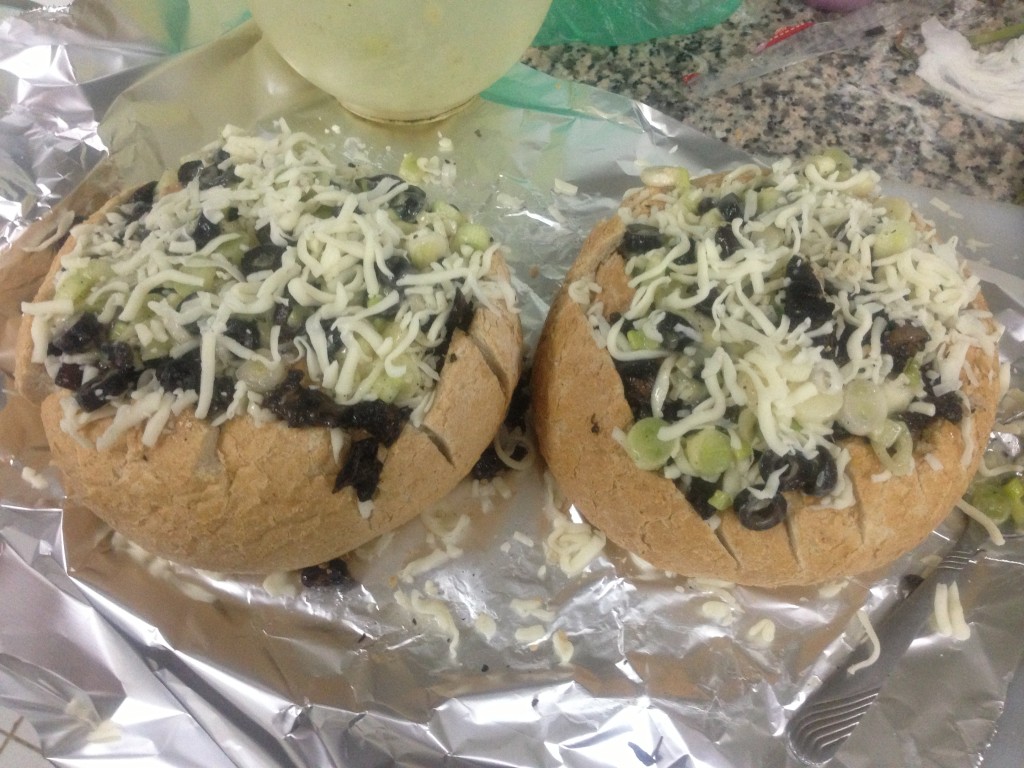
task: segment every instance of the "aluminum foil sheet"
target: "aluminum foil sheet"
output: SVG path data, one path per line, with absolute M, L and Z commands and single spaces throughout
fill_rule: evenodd
M 468 210 L 509 246 L 530 347 L 553 294 L 589 227 L 612 212 L 647 165 L 684 164 L 693 172 L 722 169 L 750 158 L 632 101 L 519 68 L 453 119 L 414 130 L 393 131 L 356 120 L 296 77 L 246 24 L 208 45 L 180 55 L 122 92 L 95 126 L 87 109 L 65 113 L 58 88 L 46 108 L 88 139 L 70 151 L 85 181 L 41 215 L 34 207 L 0 258 L 0 363 L 5 377 L 0 439 L 0 704 L 25 714 L 40 735 L 45 755 L 56 765 L 237 766 L 686 766 L 748 768 L 796 765 L 782 738 L 787 718 L 830 667 L 860 639 L 859 609 L 878 619 L 898 600 L 902 576 L 928 570 L 963 524 L 956 515 L 892 568 L 821 588 L 761 590 L 680 578 L 652 570 L 628 554 L 588 536 L 575 510 L 562 503 L 539 462 L 486 488 L 465 484 L 433 512 L 349 557 L 352 583 L 325 589 L 304 588 L 295 573 L 240 579 L 186 569 L 148 556 L 64 499 L 33 408 L 12 391 L 10 355 L 19 307 L 49 263 L 52 237 L 116 188 L 147 179 L 214 138 L 225 123 L 268 128 L 276 118 L 321 137 L 340 159 L 392 170 L 406 152 L 456 164 L 456 183 L 432 189 Z M 1008 685 L 1024 654 L 1024 546 L 1011 541 L 963 572 L 960 587 L 971 636 L 957 641 L 926 625 L 834 765 L 964 766 L 980 764 L 1006 705 Z M 1007 325 L 1006 360 L 1019 361 L 1024 337 L 1020 252 L 1024 226 L 1021 210 L 894 184 L 948 232 L 958 231 L 1001 321 Z M 15 206 L 31 180 L 2 167 L 0 192 Z M 13 71 L 13 78 L 38 80 L 58 68 L 56 58 Z M 26 151 L 58 162 L 58 147 L 25 137 Z M 46 164 L 23 163 L 19 170 L 41 172 Z M 86 148 L 110 157 L 94 163 Z

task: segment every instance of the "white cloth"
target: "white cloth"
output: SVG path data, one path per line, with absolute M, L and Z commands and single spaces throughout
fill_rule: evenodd
M 981 53 L 973 49 L 967 39 L 959 33 L 948 29 L 932 17 L 921 25 L 927 50 L 921 57 L 917 74 L 933 87 L 950 97 L 969 110 L 986 113 L 1007 120 L 1024 122 L 1024 37 L 1009 41 L 1003 49 L 989 53 Z

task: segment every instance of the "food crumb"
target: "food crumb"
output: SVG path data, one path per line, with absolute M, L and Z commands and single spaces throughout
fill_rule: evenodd
M 834 598 L 845 588 L 848 582 L 846 579 L 822 585 L 818 590 L 819 597 L 827 598 Z
M 106 743 L 120 740 L 122 736 L 121 728 L 116 724 L 110 720 L 106 720 L 99 723 L 86 737 L 87 743 Z
M 480 613 L 474 621 L 474 628 L 485 640 L 491 640 L 497 632 L 497 624 L 494 618 L 490 615 L 485 613 Z
M 513 532 L 513 539 L 518 542 L 528 547 L 534 547 L 535 543 L 533 539 L 527 535 L 519 531 Z
M 263 591 L 272 597 L 298 597 L 299 591 L 299 587 L 292 575 L 292 573 L 286 570 L 279 570 L 268 574 L 263 581 Z
M 733 606 L 721 600 L 708 600 L 701 605 L 701 613 L 706 617 L 714 621 L 721 626 L 728 626 L 734 623 L 736 619 L 733 610 Z
M 565 630 L 559 629 L 552 634 L 552 645 L 557 659 L 560 665 L 567 665 L 571 660 L 574 654 L 574 645 L 569 639 Z
M 768 646 L 772 644 L 775 638 L 776 626 L 771 619 L 763 618 L 750 627 L 747 632 L 747 637 L 758 645 L 763 646 Z
M 553 182 L 553 191 L 557 194 L 568 196 L 575 196 L 578 192 L 578 186 L 558 178 L 555 178 Z
M 33 488 L 37 490 L 42 490 L 48 486 L 48 482 L 44 476 L 36 470 L 27 466 L 22 469 L 21 478 Z
M 547 635 L 547 630 L 542 624 L 536 624 L 516 629 L 515 636 L 516 641 L 522 645 L 534 647 Z

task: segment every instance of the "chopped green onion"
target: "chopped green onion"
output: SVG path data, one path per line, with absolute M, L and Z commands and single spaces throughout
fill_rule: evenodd
M 712 494 L 708 500 L 709 505 L 720 512 L 730 508 L 733 504 L 733 500 L 732 496 L 724 491 L 719 489 Z
M 714 477 L 720 475 L 732 465 L 734 458 L 730 440 L 727 434 L 712 427 L 707 427 L 686 438 L 684 446 L 684 454 L 691 465 L 699 475 L 706 477 Z
M 639 468 L 646 470 L 653 470 L 662 468 L 671 456 L 674 443 L 661 440 L 658 436 L 659 431 L 668 424 L 665 420 L 655 417 L 649 417 L 637 421 L 628 431 L 626 437 L 626 449 Z
M 645 350 L 659 349 L 657 342 L 650 339 L 641 331 L 636 329 L 632 329 L 626 332 L 627 341 L 631 349 L 636 351 Z
M 839 412 L 837 420 L 842 427 L 852 434 L 863 436 L 868 435 L 882 427 L 888 415 L 887 404 L 880 387 L 869 381 L 857 379 L 849 383 L 845 389 L 842 407 Z
M 458 227 L 453 242 L 453 250 L 461 251 L 462 246 L 466 245 L 476 251 L 484 251 L 491 245 L 491 236 L 489 230 L 485 227 L 481 225 L 469 223 L 465 223 Z

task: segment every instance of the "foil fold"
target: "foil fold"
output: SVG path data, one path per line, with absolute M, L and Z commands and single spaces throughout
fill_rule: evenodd
M 107 42 L 112 58 L 98 55 L 91 93 L 64 64 L 70 42 L 31 43 L 46 54 L 19 72 L 39 120 L 66 120 L 66 144 L 48 144 L 35 133 L 23 139 L 44 162 L 0 164 L 0 187 L 8 217 L 0 257 L 0 363 L 4 393 L 0 424 L 0 703 L 28 716 L 54 764 L 238 765 L 315 766 L 437 765 L 790 767 L 783 732 L 789 714 L 859 639 L 858 609 L 878 618 L 898 602 L 901 577 L 928 569 L 963 525 L 955 514 L 917 549 L 885 570 L 824 588 L 751 589 L 666 575 L 609 544 L 581 570 L 563 571 L 552 551 L 559 526 L 583 524 L 577 512 L 561 502 L 538 461 L 491 488 L 465 482 L 438 512 L 468 519 L 465 530 L 445 541 L 444 527 L 417 520 L 348 559 L 356 583 L 346 589 L 304 589 L 294 573 L 239 579 L 186 569 L 149 556 L 64 499 L 34 409 L 12 390 L 10 355 L 20 307 L 45 269 L 66 214 L 85 215 L 108 193 L 154 177 L 215 137 L 225 123 L 268 129 L 277 118 L 321 138 L 344 161 L 393 171 L 406 153 L 455 161 L 459 175 L 452 189 L 427 188 L 454 201 L 508 245 L 529 349 L 535 342 L 551 298 L 590 227 L 611 214 L 645 167 L 680 163 L 696 174 L 731 167 L 750 158 L 639 103 L 519 67 L 462 112 L 442 123 L 400 133 L 357 120 L 295 75 L 247 24 L 148 71 L 165 50 Z M 1019 590 L 1024 548 L 1012 541 L 968 570 L 960 586 L 973 636 L 959 643 L 925 628 L 834 765 L 883 765 L 895 753 L 911 764 L 957 766 L 982 760 L 1005 706 L 1009 680 L 1020 664 L 1024 609 Z M 999 320 L 1007 325 L 1006 360 L 1019 365 L 1024 316 L 1016 290 L 1024 219 L 1019 209 L 889 183 L 964 244 Z M 439 551 L 445 555 L 425 571 L 410 566 Z

